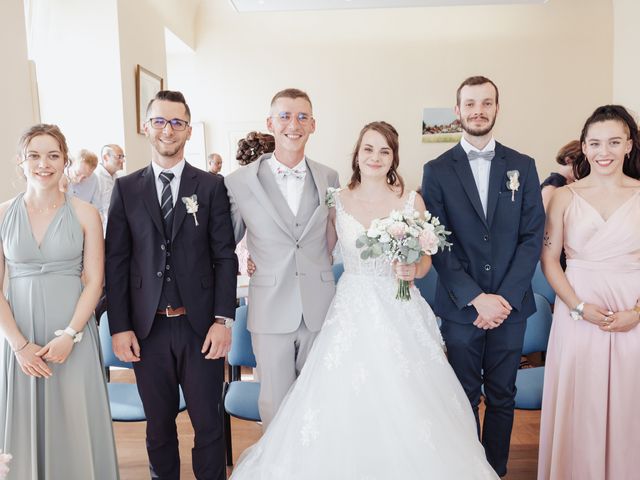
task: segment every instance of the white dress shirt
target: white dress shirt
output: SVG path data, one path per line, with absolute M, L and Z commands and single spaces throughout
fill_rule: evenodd
M 185 159 L 183 159 L 170 169 L 165 169 L 151 161 L 151 163 L 154 174 L 157 196 L 159 205 L 161 205 L 162 192 L 164 185 L 159 174 L 165 171 L 174 173 L 174 177 L 169 184 L 172 193 L 173 205 L 175 206 L 179 192 L 179 189 L 181 177 L 185 164 Z
M 307 170 L 305 157 L 291 169 L 280 162 L 276 158 L 274 153 L 268 160 L 271 169 L 274 175 L 277 184 L 288 205 L 294 216 L 297 214 L 302 196 Z M 300 178 L 295 175 L 291 175 L 283 176 L 278 173 L 279 170 L 296 170 L 299 174 Z
M 484 213 L 486 218 L 487 213 L 488 193 L 491 164 L 491 161 L 483 158 L 479 158 L 470 162 L 469 162 L 481 202 Z M 463 137 L 460 142 L 461 145 L 467 155 L 472 150 L 480 152 L 494 151 L 496 143 L 493 137 L 491 139 L 485 147 L 481 151 L 472 145 Z

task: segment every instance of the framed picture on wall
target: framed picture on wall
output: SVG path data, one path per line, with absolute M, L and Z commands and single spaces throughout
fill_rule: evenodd
M 137 133 L 144 134 L 144 127 L 146 109 L 149 102 L 156 94 L 158 91 L 163 90 L 163 79 L 159 76 L 139 65 L 136 65 L 136 104 L 137 126 Z

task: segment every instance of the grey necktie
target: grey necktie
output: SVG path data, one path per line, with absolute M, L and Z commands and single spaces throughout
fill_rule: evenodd
M 495 154 L 495 151 L 489 151 L 481 152 L 474 150 L 470 150 L 467 155 L 469 161 L 477 160 L 478 159 L 482 159 L 490 161 L 494 158 Z
M 166 238 L 169 239 L 171 234 L 173 215 L 173 202 L 172 193 L 170 185 L 171 180 L 176 176 L 171 171 L 162 171 L 159 176 L 160 179 L 163 184 L 163 187 L 161 195 L 161 210 Z

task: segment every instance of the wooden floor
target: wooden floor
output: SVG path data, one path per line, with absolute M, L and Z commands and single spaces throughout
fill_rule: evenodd
M 509 480 L 532 480 L 536 477 L 540 415 L 540 411 L 516 411 L 508 473 L 505 478 Z M 145 446 L 145 422 L 137 423 L 114 423 L 121 478 L 121 480 L 141 480 L 149 478 L 147 458 Z M 178 418 L 178 429 L 180 446 L 181 466 L 181 479 L 186 480 L 195 480 L 191 467 L 191 449 L 193 445 L 193 433 L 187 413 L 183 411 Z M 261 427 L 256 423 L 232 419 L 232 430 L 234 462 L 242 451 L 253 443 L 260 437 Z M 119 372 L 112 376 L 113 381 L 132 381 L 132 376 L 123 372 Z

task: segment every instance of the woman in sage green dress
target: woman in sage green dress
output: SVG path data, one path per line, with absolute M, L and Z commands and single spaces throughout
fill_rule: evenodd
M 0 287 L 6 272 L 9 279 L 7 294 L 0 294 L 0 333 L 4 339 L 0 342 L 0 449 L 13 455 L 9 480 L 111 480 L 119 477 L 104 371 L 101 364 L 98 335 L 93 311 L 102 289 L 104 253 L 100 218 L 94 207 L 61 192 L 58 186 L 68 159 L 66 141 L 59 129 L 52 125 L 36 125 L 25 132 L 19 143 L 19 166 L 26 180 L 26 191 L 13 199 L 0 205 Z

